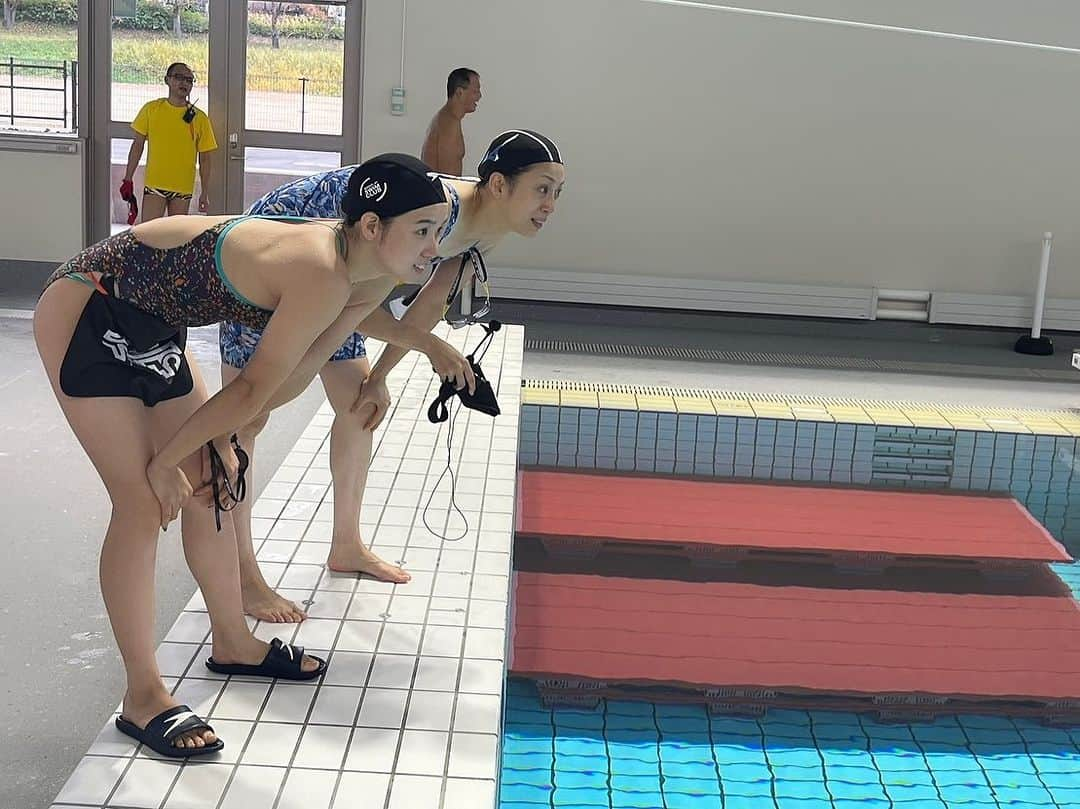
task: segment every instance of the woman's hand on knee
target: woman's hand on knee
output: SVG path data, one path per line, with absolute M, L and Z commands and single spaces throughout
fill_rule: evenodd
M 391 398 L 385 380 L 381 377 L 371 376 L 362 384 L 359 394 L 350 409 L 351 413 L 358 414 L 364 429 L 374 431 L 385 417 L 391 402 Z
M 162 466 L 154 457 L 147 466 L 146 472 L 149 483 L 159 503 L 161 510 L 161 527 L 164 531 L 172 521 L 176 519 L 187 499 L 192 495 L 193 489 L 184 472 L 177 466 Z

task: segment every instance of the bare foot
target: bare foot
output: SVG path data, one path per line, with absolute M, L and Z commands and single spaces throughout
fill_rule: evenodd
M 163 712 L 180 704 L 163 688 L 152 695 L 137 699 L 130 691 L 124 695 L 121 717 L 142 729 L 155 717 Z M 203 730 L 183 734 L 174 740 L 173 747 L 190 749 L 204 747 L 215 742 L 217 738 L 213 731 Z
M 255 584 L 245 583 L 242 587 L 242 600 L 244 612 L 249 615 L 263 621 L 277 623 L 300 623 L 307 617 L 305 612 L 299 605 L 279 595 L 263 582 Z
M 366 574 L 380 581 L 402 584 L 411 582 L 411 575 L 401 567 L 384 561 L 364 546 L 358 538 L 348 544 L 336 543 L 332 545 L 327 564 L 328 568 L 334 572 Z
M 253 636 L 249 635 L 239 644 L 235 647 L 226 648 L 224 643 L 220 644 L 221 648 L 216 644 L 212 647 L 212 658 L 214 662 L 223 665 L 237 664 L 250 665 L 257 665 L 262 663 L 270 649 L 270 644 L 259 640 Z M 306 654 L 302 657 L 301 670 L 305 672 L 315 671 L 319 666 L 319 661 Z

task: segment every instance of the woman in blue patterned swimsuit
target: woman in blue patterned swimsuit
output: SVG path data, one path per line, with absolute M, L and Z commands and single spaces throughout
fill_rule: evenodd
M 507 233 L 536 236 L 554 209 L 566 175 L 557 146 L 542 134 L 525 130 L 510 130 L 495 137 L 478 168 L 479 178 L 442 177 L 450 208 L 449 218 L 440 233 L 434 272 L 405 315 L 403 322 L 429 331 L 443 317 L 461 281 L 465 253 L 471 253 L 476 267 L 483 267 L 483 258 Z M 330 444 L 334 502 L 333 531 L 327 566 L 336 571 L 360 572 L 400 584 L 410 580 L 406 571 L 377 557 L 365 546 L 359 532 L 360 509 L 371 455 L 372 435 L 390 404 L 385 377 L 408 351 L 388 344 L 373 370 L 366 359 L 362 334 L 352 334 L 319 373 L 335 415 Z M 351 166 L 291 182 L 254 203 L 250 212 L 279 215 L 336 216 Z M 299 606 L 275 593 L 265 581 L 254 557 L 249 502 L 232 512 L 239 547 L 244 606 L 249 614 L 267 621 L 301 621 L 305 616 Z M 259 341 L 260 331 L 238 322 L 222 323 L 220 337 L 223 384 L 235 377 L 246 364 Z M 256 436 L 266 423 L 261 418 L 241 432 L 241 443 L 253 454 Z
M 364 164 L 350 180 L 343 199 L 344 220 L 280 222 L 258 217 L 177 216 L 145 223 L 88 248 L 56 270 L 35 309 L 35 342 L 61 409 L 100 475 L 112 502 L 112 515 L 99 560 L 102 592 L 128 677 L 118 728 L 163 755 L 181 757 L 217 752 L 223 746 L 208 724 L 174 699 L 160 677 L 154 646 L 154 577 L 157 534 L 181 514 L 185 556 L 207 604 L 212 632 L 212 656 L 205 664 L 214 672 L 303 680 L 321 676 L 327 663 L 277 639 L 269 645 L 253 636 L 243 617 L 237 557 L 229 519 L 215 532 L 215 516 L 243 497 L 241 462 L 229 437 L 236 429 L 301 392 L 346 336 L 360 326 L 387 339 L 419 345 L 443 372 L 472 387 L 471 370 L 461 353 L 424 331 L 399 324 L 378 306 L 398 283 L 423 277 L 448 209 L 441 184 L 432 181 L 420 160 L 403 155 L 384 155 Z M 242 374 L 211 399 L 185 346 L 186 328 L 228 319 L 265 329 L 265 338 Z

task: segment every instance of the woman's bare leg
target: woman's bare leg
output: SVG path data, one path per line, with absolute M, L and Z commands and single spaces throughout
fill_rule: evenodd
M 154 629 L 154 578 L 157 542 L 160 529 L 160 508 L 144 474 L 153 451 L 150 410 L 133 398 L 71 398 L 59 387 L 59 371 L 76 323 L 92 291 L 69 281 L 60 280 L 46 289 L 35 312 L 34 329 L 38 350 L 59 403 L 72 428 L 102 478 L 114 506 L 99 562 L 102 593 L 126 671 L 127 683 L 122 710 L 126 719 L 143 728 L 154 716 L 177 704 L 163 683 L 155 658 Z M 214 741 L 216 737 L 209 732 L 187 734 L 176 741 L 177 746 L 198 747 Z
M 301 622 L 307 615 L 296 603 L 277 594 L 266 582 L 255 556 L 252 531 L 252 507 L 255 496 L 249 496 L 231 512 L 231 520 L 236 540 L 244 611 L 249 615 L 268 622 Z M 257 420 L 237 431 L 238 441 L 249 457 L 250 462 L 248 472 L 249 487 L 253 482 L 256 453 L 256 438 L 267 423 L 268 416 L 260 416 Z M 239 370 L 223 362 L 221 366 L 221 384 L 226 385 L 239 375 Z
M 112 513 L 99 564 L 103 597 L 126 671 L 127 682 L 122 711 L 127 719 L 141 728 L 163 711 L 177 704 L 162 682 L 155 656 L 154 625 L 154 576 L 161 509 L 146 479 L 145 469 L 155 450 L 155 440 L 164 441 L 161 430 L 176 427 L 207 398 L 200 381 L 190 395 L 159 405 L 156 413 L 136 399 L 123 397 L 71 398 L 59 386 L 59 370 L 76 324 L 92 291 L 72 281 L 60 280 L 49 287 L 39 301 L 34 322 L 35 338 L 45 369 L 64 415 L 102 478 L 112 501 Z M 214 629 L 214 655 L 219 662 L 260 663 L 269 647 L 251 636 L 239 608 L 239 582 L 233 548 L 213 535 L 213 516 L 205 503 L 189 502 L 184 509 L 185 548 L 192 570 L 203 589 Z M 176 745 L 198 748 L 216 739 L 209 730 L 181 736 Z M 185 471 L 194 482 L 201 478 L 201 461 L 195 456 L 185 462 Z M 302 665 L 312 671 L 318 664 L 309 658 Z
M 399 566 L 384 561 L 365 546 L 360 534 L 360 515 L 372 450 L 372 431 L 363 428 L 369 413 L 351 413 L 350 409 L 370 372 L 370 364 L 366 358 L 328 362 L 320 372 L 324 388 L 335 413 L 330 440 L 330 462 L 333 484 L 334 502 L 332 544 L 327 564 L 333 570 L 341 572 L 359 572 L 381 580 L 399 583 L 410 582 L 411 576 Z

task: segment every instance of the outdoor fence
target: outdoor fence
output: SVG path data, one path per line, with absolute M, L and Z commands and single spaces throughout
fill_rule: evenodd
M 0 55 L 0 126 L 54 130 L 75 130 L 78 125 L 77 91 L 78 81 L 78 64 L 75 60 L 51 61 L 33 60 Z
M 78 126 L 78 62 L 71 60 L 49 62 L 16 58 L 0 54 L 0 128 L 75 131 Z M 250 129 L 300 133 L 341 134 L 342 102 L 341 83 L 333 80 L 280 76 L 249 75 L 246 97 L 246 126 Z M 112 100 L 112 120 L 130 121 L 146 101 L 163 96 L 165 88 L 158 78 L 164 73 L 164 66 L 114 64 L 113 69 Z M 191 98 L 204 110 L 208 108 L 209 100 L 206 85 L 195 85 Z

